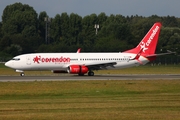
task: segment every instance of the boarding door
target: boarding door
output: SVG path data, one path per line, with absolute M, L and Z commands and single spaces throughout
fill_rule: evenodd
M 26 57 L 26 61 L 27 65 L 31 65 L 31 57 L 27 55 Z

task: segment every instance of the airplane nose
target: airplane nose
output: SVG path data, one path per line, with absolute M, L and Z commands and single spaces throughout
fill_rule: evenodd
M 5 65 L 6 66 L 8 67 L 8 62 L 6 62 Z
M 9 61 L 5 63 L 5 65 L 6 67 L 10 67 L 11 65 L 11 63 Z

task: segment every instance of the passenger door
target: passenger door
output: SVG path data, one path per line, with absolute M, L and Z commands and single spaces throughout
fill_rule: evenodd
M 31 65 L 31 57 L 30 56 L 26 56 L 26 61 L 27 65 Z

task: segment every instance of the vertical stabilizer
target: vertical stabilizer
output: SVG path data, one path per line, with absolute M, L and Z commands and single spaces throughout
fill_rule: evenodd
M 140 55 L 145 56 L 150 55 L 155 53 L 156 48 L 159 36 L 161 26 L 162 26 L 160 22 L 158 22 L 154 24 L 142 40 L 135 48 L 125 51 L 125 53 L 133 53 L 138 54 L 141 50 L 142 48 L 142 54 Z

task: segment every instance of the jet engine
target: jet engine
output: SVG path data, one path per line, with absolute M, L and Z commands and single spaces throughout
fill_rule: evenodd
M 67 70 L 68 73 L 72 74 L 76 74 L 83 75 L 87 73 L 88 71 L 88 67 L 79 65 L 70 65 Z

